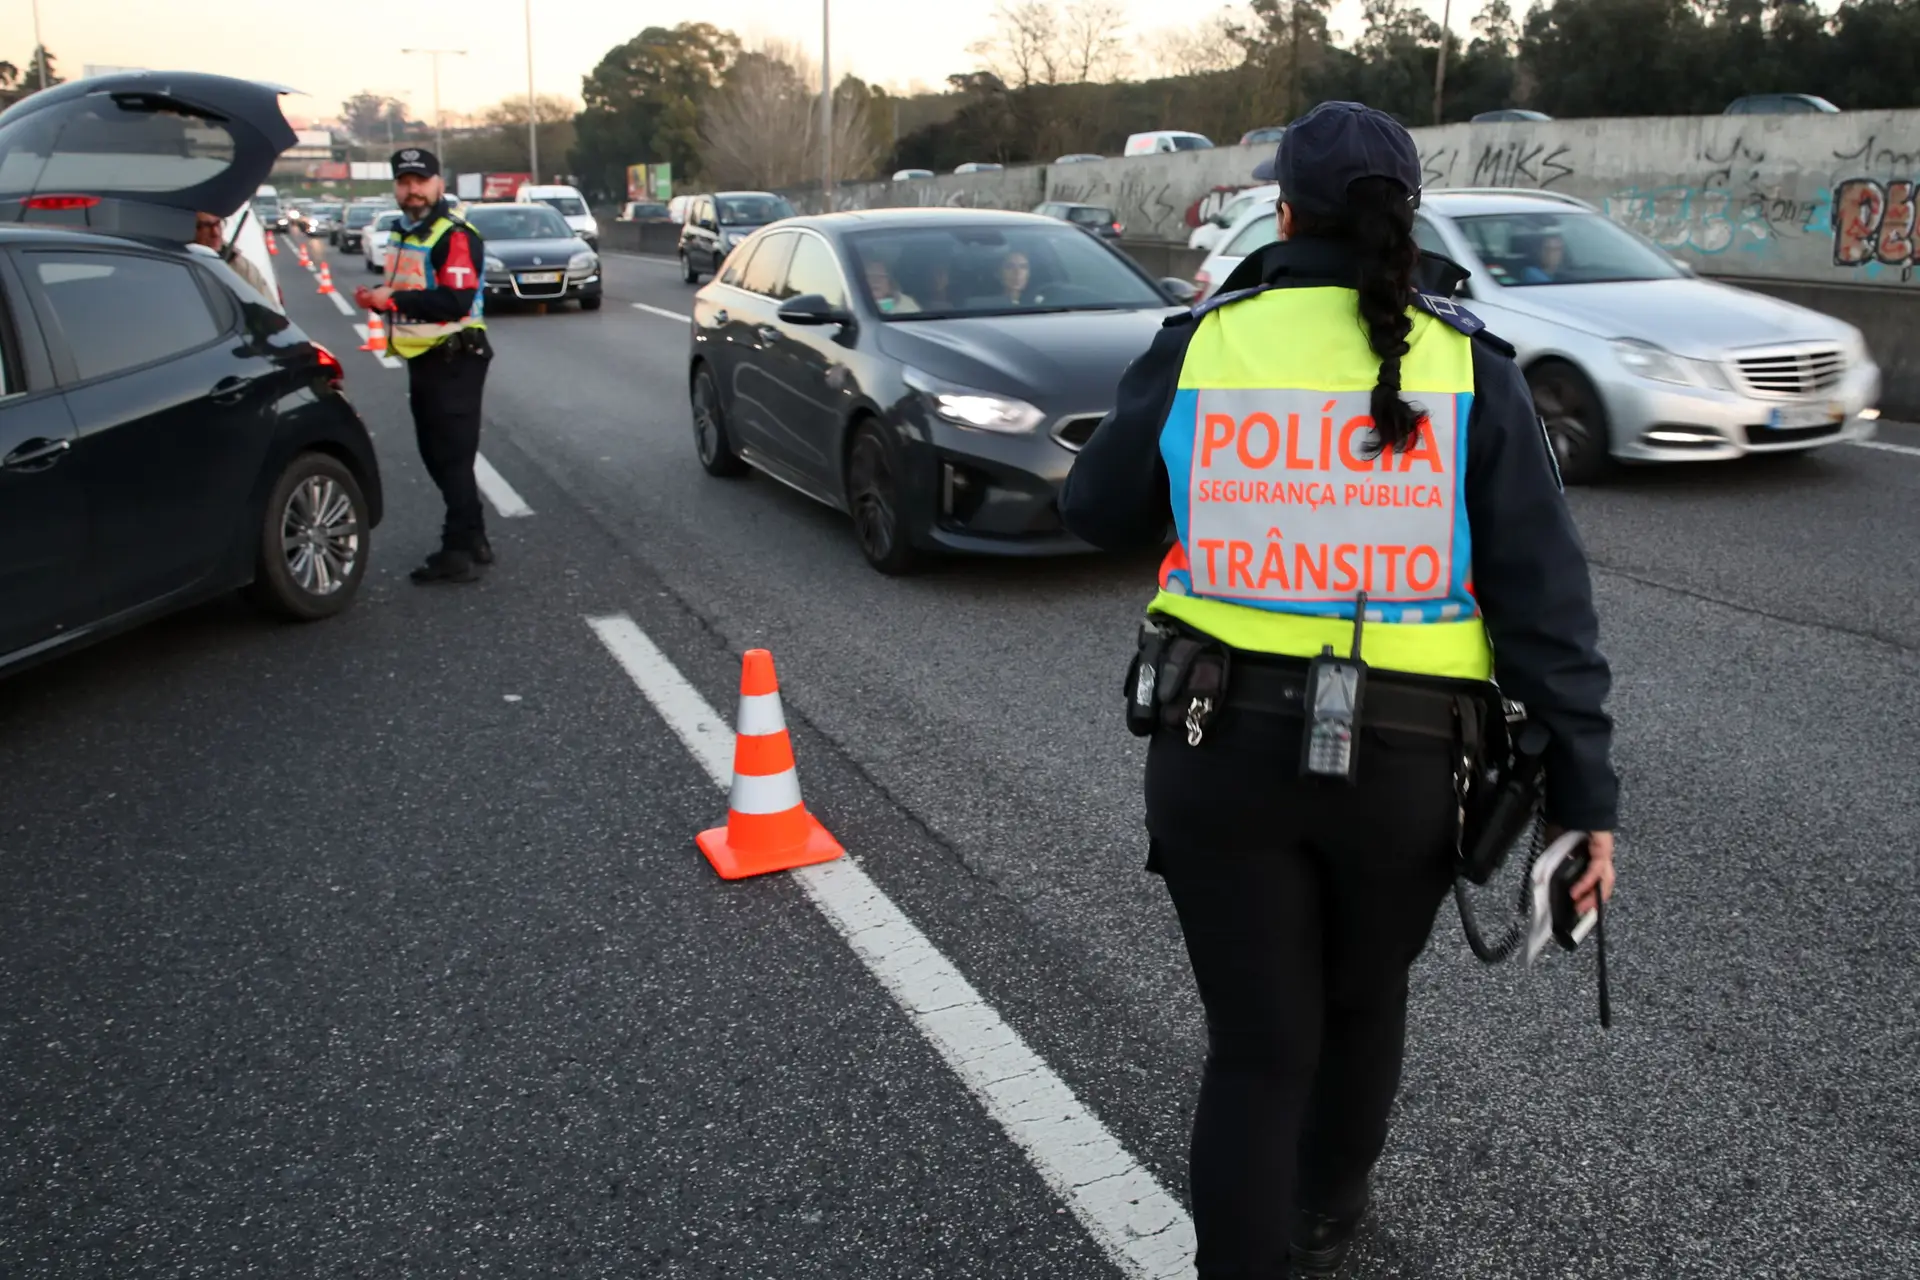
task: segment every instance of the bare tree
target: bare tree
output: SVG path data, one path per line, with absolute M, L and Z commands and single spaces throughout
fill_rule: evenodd
M 1149 34 L 1145 41 L 1148 66 L 1154 76 L 1171 78 L 1231 70 L 1244 62 L 1245 48 L 1234 36 L 1245 23 L 1229 9 L 1223 9 L 1190 27 L 1169 27 Z
M 503 128 L 516 127 L 524 129 L 527 123 L 528 101 L 524 95 L 510 97 L 483 110 L 482 118 L 488 126 Z M 537 123 L 544 126 L 572 121 L 578 113 L 578 106 L 565 96 L 554 94 L 536 94 L 535 101 Z
M 1038 84 L 1052 85 L 1062 82 L 1062 41 L 1060 19 L 1049 0 L 1023 0 L 1015 4 L 1002 0 L 995 10 L 993 34 L 967 48 L 983 69 L 989 71 L 1010 89 L 1019 90 Z
M 1117 80 L 1126 73 L 1131 59 L 1125 32 L 1125 10 L 1114 0 L 1078 0 L 1065 8 L 1063 20 L 1058 25 L 1060 53 L 1059 59 L 1065 80 L 1078 83 Z
M 773 41 L 741 56 L 702 110 L 702 173 L 717 184 L 768 190 L 816 183 L 822 167 L 819 68 L 794 45 Z M 865 86 L 849 78 L 836 87 L 833 118 L 835 169 L 847 178 L 868 177 L 883 161 L 886 149 L 873 122 L 871 97 Z

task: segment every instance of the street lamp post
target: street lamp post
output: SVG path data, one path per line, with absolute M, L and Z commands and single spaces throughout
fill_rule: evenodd
M 1442 123 L 1442 119 L 1446 65 L 1450 38 L 1450 0 L 1443 5 L 1443 14 L 1441 40 L 1437 61 L 1433 105 L 1433 124 L 1437 126 Z
M 822 0 L 822 93 L 823 143 L 823 193 L 826 213 L 835 212 L 833 97 L 830 52 L 830 0 Z
M 541 183 L 537 131 L 537 106 L 534 81 L 533 34 L 531 18 L 531 0 L 525 0 L 526 47 L 527 59 L 527 83 L 529 118 L 528 126 L 531 181 L 536 184 Z
M 35 55 L 38 71 L 39 88 L 43 91 L 48 87 L 48 75 L 46 54 L 41 34 L 38 0 L 33 0 L 32 13 L 34 27 Z
M 436 151 L 444 172 L 447 164 L 444 142 L 443 120 L 440 102 L 440 59 L 442 55 L 465 56 L 467 51 L 463 49 L 407 48 L 402 50 L 403 55 L 428 55 L 432 62 L 432 76 L 435 123 Z

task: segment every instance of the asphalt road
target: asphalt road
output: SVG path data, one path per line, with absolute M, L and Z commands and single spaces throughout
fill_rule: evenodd
M 604 311 L 497 314 L 484 453 L 531 514 L 493 522 L 501 563 L 480 588 L 419 591 L 404 580 L 439 518 L 405 418 L 404 376 L 355 353 L 345 318 L 280 258 L 294 318 L 347 359 L 350 390 L 378 437 L 390 495 L 366 593 L 348 617 L 287 629 L 220 602 L 0 685 L 0 1275 L 491 1275 L 1109 1277 L 1127 1273 L 1038 1140 L 994 1103 L 799 876 L 723 885 L 691 845 L 725 806 L 707 771 L 588 625 L 623 613 L 726 720 L 746 647 L 775 651 L 808 799 L 884 895 L 1127 1154 L 1180 1203 L 1202 1031 L 1173 914 L 1141 862 L 1139 747 L 1119 726 L 1114 693 L 1152 572 L 1146 560 L 954 561 L 902 581 L 866 569 L 841 518 L 766 480 L 714 481 L 695 462 L 683 388 L 688 290 L 667 262 L 612 256 Z M 1533 972 L 1477 966 L 1446 913 L 1416 974 L 1406 1085 L 1353 1277 L 1885 1277 L 1920 1274 L 1920 928 L 1912 913 L 1920 659 L 1920 431 L 1888 427 L 1889 449 L 1839 448 L 1806 458 L 1633 474 L 1571 498 L 1595 562 L 1626 795 L 1619 896 L 1609 919 L 1616 1027 L 1596 1027 L 1589 954 Z

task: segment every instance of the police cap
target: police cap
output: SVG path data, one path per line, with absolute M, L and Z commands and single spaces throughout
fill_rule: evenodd
M 1289 125 L 1279 145 L 1272 172 L 1287 202 L 1307 213 L 1322 216 L 1336 216 L 1346 207 L 1348 187 L 1365 177 L 1393 180 L 1407 191 L 1410 205 L 1419 206 L 1422 168 L 1415 143 L 1408 131 L 1387 114 L 1358 103 L 1331 100 L 1320 104 Z
M 396 151 L 391 158 L 392 173 L 394 177 L 410 174 L 431 177 L 440 175 L 441 170 L 440 161 L 433 152 L 420 148 L 408 147 Z

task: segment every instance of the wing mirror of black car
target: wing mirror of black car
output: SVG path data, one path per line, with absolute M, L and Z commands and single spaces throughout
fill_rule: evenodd
M 852 314 L 843 307 L 837 307 L 820 294 L 798 295 L 784 302 L 778 310 L 778 319 L 786 323 L 805 326 L 848 325 L 854 320 Z
M 1179 305 L 1191 305 L 1198 296 L 1199 291 L 1191 282 L 1174 277 L 1166 277 L 1159 281 L 1162 291 L 1170 300 Z

